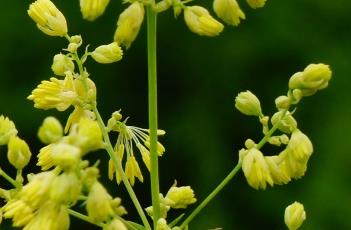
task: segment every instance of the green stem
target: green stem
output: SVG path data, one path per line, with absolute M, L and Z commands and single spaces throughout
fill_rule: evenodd
M 241 167 L 241 163 L 238 163 L 233 169 L 224 179 L 202 202 L 184 221 L 181 225 L 180 228 L 183 229 L 187 226 L 198 213 L 215 197 L 229 182 L 237 173 L 240 169 Z
M 22 186 L 22 185 L 12 178 L 5 172 L 0 168 L 0 176 L 4 177 L 4 179 L 5 179 L 10 183 L 16 188 L 21 188 Z
M 106 145 L 105 148 L 113 162 L 116 169 L 121 176 L 123 182 L 130 196 L 145 227 L 147 229 L 151 230 L 151 228 L 149 224 L 145 214 L 134 192 L 132 187 L 129 182 L 123 170 L 121 162 L 118 160 L 112 146 L 106 127 L 96 106 L 95 107 L 94 105 L 93 110 L 96 116 L 97 120 L 98 123 L 102 132 L 104 140 Z
M 73 216 L 77 218 L 87 222 L 95 225 L 101 227 L 103 227 L 103 225 L 99 223 L 97 223 L 93 221 L 87 216 L 78 212 L 75 211 L 71 209 L 68 209 L 68 213 Z
M 150 141 L 151 171 L 150 169 L 151 179 L 151 195 L 152 199 L 153 215 L 154 229 L 156 228 L 157 222 L 160 217 L 159 187 L 158 159 L 157 148 L 157 82 L 157 70 L 156 47 L 156 39 L 157 21 L 157 17 L 156 13 L 152 9 L 151 5 L 147 7 L 147 42 L 148 64 L 148 91 L 149 119 Z
M 187 226 L 202 209 L 215 197 L 229 182 L 236 174 L 241 168 L 242 165 L 240 161 L 234 168 L 215 189 L 211 192 L 199 206 L 187 217 L 181 225 L 180 228 L 183 229 Z M 278 128 L 282 119 L 284 118 L 288 110 L 289 109 L 282 110 L 282 114 L 277 122 L 267 133 L 260 141 L 256 146 L 257 150 L 261 148 L 266 144 L 268 140 L 272 135 Z

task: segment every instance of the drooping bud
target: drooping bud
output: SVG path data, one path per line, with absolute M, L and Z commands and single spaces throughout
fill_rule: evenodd
M 189 186 L 184 186 L 180 187 L 172 186 L 167 193 L 165 199 L 168 199 L 173 202 L 169 205 L 173 208 L 176 209 L 184 209 L 189 205 L 194 203 L 198 200 L 195 197 L 195 195 L 193 189 Z
M 91 21 L 93 21 L 104 13 L 105 10 L 110 1 L 111 0 L 80 0 L 80 9 L 84 19 Z
M 292 132 L 297 129 L 297 123 L 290 112 L 286 112 L 284 117 L 282 117 L 283 115 L 283 111 L 278 111 L 280 112 L 276 112 L 271 118 L 271 121 L 273 126 L 277 124 L 278 124 L 278 129 L 283 132 L 288 134 Z
M 142 181 L 143 183 L 143 178 L 139 165 L 134 156 L 133 154 L 132 156 L 128 156 L 127 159 L 125 166 L 125 173 L 131 184 L 132 185 L 134 185 L 135 181 L 135 177 L 137 177 L 141 183 Z
M 296 73 L 290 78 L 289 83 L 289 88 L 292 89 L 300 89 L 303 95 L 304 96 L 308 96 L 312 95 L 318 91 L 327 87 L 331 78 L 332 74 L 332 73 L 328 65 L 322 64 L 310 64 L 305 68 L 303 72 L 298 72 Z
M 262 8 L 265 4 L 266 0 L 247 0 L 247 2 L 251 8 L 255 9 L 258 8 Z
M 74 72 L 74 67 L 75 67 L 73 62 L 70 58 L 65 55 L 60 53 L 61 54 L 56 54 L 53 59 L 53 63 L 51 67 L 52 70 L 56 75 L 61 76 L 65 76 L 65 72 L 67 71 Z
M 186 7 L 184 11 L 184 18 L 185 22 L 190 30 L 195 33 L 202 36 L 215 36 L 219 35 L 222 31 L 224 27 L 221 23 L 216 20 L 209 14 L 208 10 L 203 7 L 199 6 L 189 6 L 191 7 Z
M 10 163 L 17 169 L 23 169 L 29 162 L 31 157 L 31 153 L 29 147 L 25 141 L 16 136 L 11 136 L 11 137 L 8 144 L 8 152 L 7 157 Z
M 122 45 L 128 49 L 137 36 L 144 18 L 144 13 L 145 13 L 143 4 L 137 1 L 134 1 L 130 6 L 121 13 L 117 22 L 117 29 L 114 36 L 114 41 L 121 45 Z
M 9 140 L 12 136 L 15 136 L 18 132 L 16 128 L 14 123 L 8 117 L 4 117 L 2 114 L 0 117 L 0 145 L 4 145 L 8 144 Z
M 250 186 L 256 189 L 261 189 L 259 188 L 265 189 L 267 184 L 267 183 L 272 186 L 273 184 L 273 180 L 270 173 L 269 168 L 262 153 L 257 149 L 253 148 L 249 150 L 248 151 L 247 155 L 243 158 L 242 163 L 242 169 L 244 173 L 248 183 Z
M 59 140 L 63 135 L 63 128 L 60 122 L 54 117 L 50 116 L 50 117 L 45 118 L 43 122 L 38 131 L 38 136 L 41 141 L 45 144 L 48 144 L 53 143 Z
M 92 58 L 97 62 L 103 64 L 107 64 L 111 63 L 116 62 L 122 59 L 123 52 L 121 48 L 117 43 L 118 42 L 113 42 L 113 43 L 106 45 L 102 45 L 96 48 L 91 54 Z
M 88 197 L 86 201 L 86 207 L 88 215 L 92 220 L 97 222 L 98 223 L 105 221 L 114 215 L 113 209 L 111 205 L 112 198 L 108 193 L 104 187 L 98 182 L 96 182 L 91 186 L 90 191 Z
M 239 93 L 235 99 L 235 107 L 242 113 L 246 115 L 253 116 L 258 116 L 262 115 L 262 113 L 259 99 L 252 93 L 249 91 L 245 91 L 247 92 L 243 92 Z
M 229 25 L 238 26 L 240 22 L 240 19 L 245 19 L 245 15 L 243 11 L 240 8 L 236 0 L 214 0 L 213 4 L 213 8 L 218 17 L 220 18 Z
M 56 7 L 50 0 L 38 0 L 31 4 L 28 10 L 28 14 L 36 23 L 38 28 L 43 32 L 48 35 L 53 36 L 64 36 L 68 33 L 66 20 L 64 16 Z
M 302 224 L 306 218 L 306 213 L 304 209 L 304 206 L 300 203 L 295 201 L 294 203 L 290 205 L 285 209 L 284 220 L 289 230 L 297 230 Z

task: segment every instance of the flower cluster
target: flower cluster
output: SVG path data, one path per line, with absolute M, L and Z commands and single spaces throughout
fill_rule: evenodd
M 311 95 L 317 91 L 326 87 L 331 77 L 331 72 L 328 66 L 324 64 L 311 64 L 305 68 L 304 72 L 298 72 L 291 77 L 289 84 L 289 91 L 287 95 L 278 97 L 275 101 L 278 111 L 271 117 L 270 121 L 273 126 L 271 130 L 269 128 L 269 117 L 263 115 L 260 103 L 257 97 L 249 91 L 243 92 L 238 95 L 235 100 L 235 107 L 244 114 L 258 117 L 263 126 L 263 133 L 265 137 L 261 143 L 255 144 L 251 139 L 245 143 L 246 148 L 239 151 L 239 160 L 242 164 L 242 168 L 249 185 L 256 189 L 265 189 L 268 184 L 272 186 L 275 184 L 286 184 L 293 179 L 298 179 L 305 175 L 307 168 L 308 161 L 313 151 L 313 146 L 309 138 L 302 132 L 298 129 L 296 120 L 293 117 L 293 112 L 289 112 L 289 108 L 293 105 L 298 104 L 302 97 Z M 267 140 L 271 144 L 279 146 L 283 144 L 287 146 L 277 155 L 269 156 L 264 156 L 260 149 Z M 280 130 L 283 134 L 279 136 L 271 136 L 276 129 Z

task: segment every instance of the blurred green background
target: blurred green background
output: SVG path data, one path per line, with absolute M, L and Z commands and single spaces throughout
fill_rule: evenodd
M 285 229 L 283 218 L 285 207 L 296 200 L 304 203 L 308 218 L 301 229 L 306 230 L 351 229 L 351 156 L 350 152 L 351 130 L 350 71 L 351 65 L 351 1 L 343 0 L 268 0 L 265 8 L 258 10 L 251 10 L 243 0 L 238 0 L 247 17 L 237 28 L 227 27 L 220 36 L 213 38 L 201 37 L 189 32 L 181 15 L 176 21 L 171 11 L 161 14 L 158 22 L 159 126 L 168 132 L 162 140 L 168 152 L 160 159 L 161 191 L 165 193 L 176 178 L 179 185 L 192 185 L 199 201 L 203 200 L 207 195 L 236 164 L 239 151 L 247 137 L 258 141 L 261 137 L 260 126 L 254 118 L 244 116 L 234 109 L 234 97 L 238 92 L 249 89 L 259 97 L 265 113 L 270 114 L 275 111 L 274 98 L 286 93 L 288 80 L 293 73 L 302 70 L 310 63 L 328 63 L 333 71 L 333 78 L 329 88 L 303 100 L 296 113 L 300 129 L 309 136 L 314 144 L 315 151 L 310 160 L 307 173 L 303 179 L 292 182 L 285 186 L 276 186 L 265 191 L 256 191 L 248 186 L 241 172 L 193 222 L 190 227 L 195 230 L 204 230 L 220 227 L 226 230 L 237 229 L 267 229 L 278 230 Z M 38 30 L 26 13 L 30 1 L 2 0 L 0 10 L 0 112 L 15 121 L 20 136 L 29 141 L 35 155 L 42 146 L 35 135 L 42 120 L 49 115 L 57 116 L 64 123 L 71 110 L 61 113 L 53 110 L 45 111 L 33 109 L 33 103 L 25 99 L 39 82 L 52 76 L 50 68 L 53 55 L 66 46 L 65 39 L 46 36 Z M 121 108 L 124 116 L 130 116 L 129 124 L 147 128 L 147 98 L 146 33 L 145 22 L 137 39 L 120 62 L 110 65 L 100 65 L 88 60 L 87 67 L 98 88 L 98 104 L 106 121 L 112 112 Z M 55 5 L 65 14 L 71 35 L 81 34 L 86 44 L 91 44 L 91 48 L 111 42 L 118 16 L 125 6 L 119 1 L 112 0 L 105 14 L 93 23 L 81 20 L 78 1 L 56 1 Z M 129 213 L 127 217 L 134 218 L 136 214 L 123 187 L 112 184 L 108 189 L 112 194 L 123 198 L 123 202 Z M 137 184 L 136 189 L 145 207 L 150 204 L 148 182 Z M 107 155 L 102 151 L 89 156 L 92 161 L 102 157 L 101 170 L 102 178 L 106 178 Z M 71 229 L 97 229 L 71 217 L 72 222 Z M 0 147 L 1 167 L 13 173 L 6 160 L 6 148 Z M 39 172 L 33 157 L 31 168 L 25 171 Z M 207 0 L 193 3 L 210 7 L 212 2 Z M 8 220 L 0 229 L 12 229 Z M 273 152 L 276 148 L 265 148 L 266 152 Z M 1 179 L 1 187 L 9 186 Z

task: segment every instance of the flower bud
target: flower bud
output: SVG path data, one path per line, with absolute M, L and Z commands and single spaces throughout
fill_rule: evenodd
M 251 8 L 255 9 L 258 8 L 262 8 L 265 4 L 266 0 L 247 0 L 247 2 Z
M 137 1 L 135 1 L 126 9 L 121 13 L 117 22 L 117 29 L 114 36 L 114 41 L 122 45 L 128 49 L 137 36 L 144 18 L 144 13 L 145 13 L 143 4 Z
M 246 115 L 253 116 L 258 116 L 262 115 L 262 113 L 259 99 L 252 93 L 249 91 L 245 91 L 247 92 L 243 92 L 239 93 L 235 99 L 235 107 L 242 113 Z
M 56 177 L 55 178 L 52 183 L 52 188 L 50 191 L 50 199 L 56 203 L 66 204 L 68 205 L 76 202 L 81 192 L 82 186 L 82 185 L 75 172 L 66 172 Z
M 29 147 L 25 141 L 16 136 L 12 136 L 9 141 L 8 146 L 8 152 L 7 157 L 10 163 L 17 169 L 23 169 L 29 162 L 31 157 L 31 153 Z
M 68 170 L 77 166 L 81 158 L 81 152 L 80 148 L 77 147 L 69 144 L 63 143 L 60 143 L 56 144 L 49 145 L 50 147 L 48 150 L 52 160 L 53 165 L 58 166 L 65 170 Z M 39 156 L 38 164 L 38 166 L 40 161 L 41 163 L 41 156 Z
M 104 187 L 98 182 L 96 182 L 91 186 L 86 203 L 86 207 L 88 215 L 92 220 L 98 223 L 105 221 L 114 215 L 113 209 L 111 205 L 112 198 L 108 193 Z
M 275 104 L 277 108 L 277 109 L 281 110 L 282 109 L 288 109 L 290 105 L 290 98 L 286 96 L 280 96 L 275 99 Z
M 295 201 L 294 203 L 290 205 L 285 209 L 284 220 L 289 230 L 297 230 L 302 224 L 306 218 L 306 213 L 304 209 L 304 206 L 300 203 Z
M 16 128 L 14 123 L 8 118 L 1 115 L 0 118 L 0 145 L 6 145 L 11 137 L 16 135 L 18 132 Z
M 303 72 L 298 72 L 296 73 L 290 78 L 289 83 L 289 88 L 292 89 L 300 89 L 302 92 L 303 96 L 308 96 L 312 95 L 318 91 L 327 87 L 330 79 L 331 79 L 332 73 L 328 65 L 322 64 L 310 64 L 305 68 Z
M 37 27 L 43 32 L 48 35 L 53 36 L 65 36 L 67 33 L 67 25 L 66 20 L 64 16 L 56 7 L 50 0 L 38 0 L 31 4 L 27 12 L 30 17 L 37 23 Z
M 186 186 L 178 187 L 174 186 L 170 188 L 166 195 L 165 199 L 168 199 L 174 202 L 170 204 L 171 207 L 175 209 L 184 209 L 189 205 L 194 203 L 198 200 L 195 197 L 195 196 L 194 192 L 190 186 Z
M 63 128 L 60 122 L 54 117 L 50 116 L 50 117 L 45 118 L 42 124 L 39 129 L 38 134 L 39 139 L 45 144 L 48 144 L 56 142 L 63 137 Z
M 110 0 L 80 0 L 80 9 L 84 19 L 91 21 L 93 21 L 97 18 L 103 14 Z
M 279 156 L 267 156 L 266 155 L 265 160 L 268 166 L 272 179 L 274 183 L 279 185 L 286 184 L 291 181 L 290 175 L 287 169 L 286 162 Z
M 160 218 L 157 222 L 156 230 L 171 230 L 171 228 L 167 225 L 167 221 L 163 218 Z
M 53 63 L 51 67 L 52 70 L 56 75 L 61 76 L 65 76 L 65 72 L 68 71 L 73 72 L 75 67 L 73 62 L 70 58 L 65 55 L 60 53 L 61 54 L 56 54 L 53 59 Z
M 290 112 L 286 112 L 285 116 L 282 119 L 283 111 L 278 111 L 280 112 L 276 112 L 271 118 L 271 121 L 273 126 L 277 124 L 279 121 L 278 128 L 279 130 L 285 133 L 290 133 L 297 129 L 297 123 L 296 121 L 293 117 Z
M 115 42 L 112 43 L 108 45 L 102 45 L 96 48 L 91 54 L 92 58 L 97 62 L 103 64 L 107 64 L 111 63 L 116 62 L 122 59 L 123 52 L 120 46 Z
M 214 0 L 213 4 L 213 8 L 218 17 L 222 19 L 225 22 L 230 25 L 236 26 L 240 23 L 240 19 L 245 19 L 245 15 L 241 9 L 240 8 L 236 0 Z
M 185 22 L 190 30 L 195 33 L 202 36 L 215 36 L 219 35 L 222 31 L 224 27 L 221 23 L 214 19 L 204 7 L 198 6 L 189 6 L 191 7 L 186 7 L 184 11 L 184 18 Z
M 113 221 L 108 224 L 106 224 L 103 228 L 103 230 L 127 230 L 127 228 L 123 223 L 123 222 L 117 219 L 114 219 Z
M 257 149 L 253 148 L 249 150 L 248 151 L 247 155 L 243 158 L 242 163 L 242 169 L 244 173 L 248 183 L 250 186 L 256 189 L 261 189 L 259 188 L 265 189 L 267 183 L 272 186 L 273 184 L 273 180 L 270 173 L 269 168 L 262 153 Z

